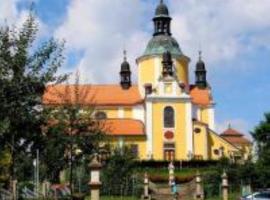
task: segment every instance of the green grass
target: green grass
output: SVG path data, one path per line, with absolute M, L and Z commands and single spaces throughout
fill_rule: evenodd
M 138 198 L 132 197 L 127 197 L 125 196 L 121 198 L 122 197 L 116 196 L 101 196 L 101 200 L 138 200 Z M 90 196 L 88 196 L 84 199 L 86 200 L 90 200 L 91 199 Z
M 169 176 L 168 169 L 164 168 L 155 169 L 153 168 L 147 168 L 143 170 L 138 170 L 139 173 L 144 174 L 142 173 L 147 172 L 150 176 L 154 176 L 156 175 L 160 176 L 167 177 Z M 195 168 L 185 168 L 183 169 L 176 169 L 175 171 L 175 175 L 180 177 L 184 177 L 196 175 L 197 169 Z M 201 168 L 198 170 L 202 173 L 204 173 L 208 171 L 211 171 L 211 168 Z
M 123 198 L 119 197 L 110 197 L 106 196 L 108 197 L 105 196 L 100 198 L 102 199 L 100 200 L 139 200 L 137 198 L 133 197 L 121 197 Z
M 238 193 L 234 193 L 229 195 L 229 200 L 238 200 L 240 196 L 240 194 Z M 210 198 L 206 198 L 206 200 L 222 200 L 222 197 L 212 197 Z

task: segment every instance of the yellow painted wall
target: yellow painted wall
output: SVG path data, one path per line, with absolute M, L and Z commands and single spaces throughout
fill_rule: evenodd
M 186 84 L 188 85 L 189 84 L 189 80 L 188 65 L 187 61 L 186 61 L 182 59 L 177 59 L 175 63 L 177 77 Z
M 201 119 L 199 120 L 204 123 L 209 124 L 209 113 L 207 108 L 199 108 L 199 112 L 201 112 L 199 114 Z
M 140 160 L 144 160 L 147 159 L 146 150 L 146 138 L 141 136 L 118 136 L 114 137 L 110 137 L 109 139 L 109 142 L 111 142 L 111 145 L 115 146 L 119 145 L 119 142 L 120 138 L 123 139 L 124 143 L 124 145 L 128 145 L 127 146 L 134 144 L 138 145 L 138 157 Z
M 124 118 L 128 118 L 129 119 L 133 118 L 133 114 L 132 107 L 125 107 L 124 110 Z
M 214 159 L 219 159 L 220 157 L 219 155 L 215 155 L 214 153 L 214 149 L 219 149 L 221 146 L 224 147 L 224 156 L 228 157 L 229 159 L 229 153 L 235 151 L 239 151 L 238 149 L 229 143 L 227 142 L 218 135 L 211 130 L 209 130 L 209 150 L 210 158 L 216 160 Z
M 199 123 L 195 123 L 193 127 L 194 149 L 194 156 L 199 156 L 203 158 L 203 159 L 207 159 L 209 158 L 208 151 L 208 133 L 207 126 Z M 197 134 L 194 130 L 196 129 L 200 129 L 200 132 L 198 133 Z
M 118 109 L 117 107 L 113 108 L 115 107 L 104 107 L 100 108 L 97 108 L 95 112 L 101 111 L 106 113 L 107 114 L 107 118 L 118 118 Z
M 140 87 L 144 87 L 144 84 L 149 83 L 153 84 L 154 85 L 157 80 L 156 81 L 155 74 L 155 59 L 151 57 L 140 61 L 139 62 L 139 66 L 138 75 L 139 85 Z
M 187 155 L 186 154 L 186 140 L 185 127 L 186 129 L 185 120 L 185 104 L 183 103 L 166 103 L 154 102 L 153 105 L 153 113 L 152 117 L 153 129 L 153 158 L 156 160 L 163 160 L 164 153 L 163 150 L 163 145 L 165 140 L 163 134 L 164 134 L 163 121 L 163 111 L 166 106 L 171 106 L 174 108 L 176 117 L 175 118 L 176 121 L 175 126 L 174 134 L 175 150 L 175 157 L 177 160 L 182 159 L 186 159 Z
M 97 107 L 96 112 L 101 111 L 106 113 L 107 114 L 107 118 L 111 118 L 116 119 L 114 118 L 119 118 L 119 114 L 118 116 L 119 111 L 119 107 L 101 107 L 103 108 L 98 108 Z M 123 108 L 124 113 L 123 118 L 125 118 L 132 119 L 133 117 L 133 112 L 132 107 L 121 107 L 122 110 Z

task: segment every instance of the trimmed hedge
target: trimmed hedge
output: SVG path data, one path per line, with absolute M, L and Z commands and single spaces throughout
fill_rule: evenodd
M 173 161 L 175 168 L 203 168 L 216 166 L 219 162 L 220 161 L 214 160 L 191 160 L 189 161 L 185 160 L 181 161 L 177 160 L 179 161 Z M 136 161 L 136 166 L 139 168 L 168 168 L 170 161 L 165 161 L 147 160 L 149 161 L 144 160 L 142 161 Z

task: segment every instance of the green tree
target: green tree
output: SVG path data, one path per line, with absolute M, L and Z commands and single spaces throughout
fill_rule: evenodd
M 41 158 L 46 167 L 47 178 L 54 183 L 59 183 L 60 179 L 60 172 L 65 169 L 69 169 L 69 183 L 71 187 L 71 193 L 73 193 L 74 178 L 74 170 L 82 160 L 83 157 L 87 159 L 92 154 L 99 151 L 99 145 L 104 136 L 104 131 L 106 131 L 102 120 L 98 120 L 94 118 L 94 107 L 85 102 L 89 92 L 89 88 L 79 84 L 79 77 L 77 74 L 75 84 L 70 84 L 68 83 L 59 87 L 65 88 L 60 91 L 58 85 L 52 86 L 50 91 L 49 89 L 50 96 L 58 98 L 63 103 L 55 105 L 53 101 L 47 105 L 44 110 L 46 113 L 46 118 L 47 124 L 44 130 L 46 137 L 44 152 Z M 51 102 L 49 98 L 47 102 Z
M 264 116 L 264 120 L 259 123 L 254 129 L 251 133 L 256 143 L 257 151 L 257 157 L 258 159 L 256 163 L 256 169 L 257 173 L 260 187 L 270 187 L 270 113 L 266 113 Z
M 43 137 L 41 128 L 43 123 L 42 110 L 42 96 L 44 92 L 46 84 L 53 82 L 61 82 L 66 79 L 66 75 L 57 77 L 56 73 L 63 61 L 63 53 L 64 44 L 52 38 L 42 43 L 40 47 L 34 48 L 38 27 L 33 11 L 31 10 L 27 19 L 21 27 L 10 27 L 6 25 L 0 28 L 0 150 L 4 151 L 8 149 L 11 159 L 9 170 L 10 177 L 14 179 L 18 171 L 16 171 L 21 163 L 20 161 L 25 155 L 29 156 L 33 152 L 40 147 L 40 143 Z
M 136 166 L 135 164 L 135 160 L 136 158 L 130 148 L 126 147 L 121 147 L 123 148 L 117 147 L 119 148 L 115 148 L 112 152 L 112 154 L 110 157 L 107 161 L 102 173 L 102 181 L 104 186 L 104 190 L 103 192 L 107 195 L 130 195 L 134 185 L 132 185 L 132 178 L 134 174 Z

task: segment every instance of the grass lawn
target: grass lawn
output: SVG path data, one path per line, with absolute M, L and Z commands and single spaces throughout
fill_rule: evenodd
M 133 197 L 121 197 L 123 198 L 119 197 L 115 197 L 103 196 L 102 195 L 101 200 L 139 200 L 137 198 Z
M 138 200 L 138 198 L 132 197 L 127 197 L 125 196 L 121 198 L 122 197 L 116 196 L 101 196 L 101 200 Z M 88 196 L 84 199 L 86 200 L 90 200 L 91 199 L 90 196 Z
M 238 200 L 240 196 L 240 194 L 238 193 L 234 193 L 229 195 L 229 200 Z M 210 198 L 206 198 L 206 200 L 220 200 L 223 198 L 221 197 L 214 197 Z
M 150 176 L 154 176 L 156 175 L 160 176 L 167 177 L 169 176 L 168 169 L 166 168 L 161 168 L 157 169 L 151 168 L 147 168 L 144 170 L 139 170 L 139 172 L 143 174 L 145 172 L 147 172 Z M 195 168 L 184 168 L 182 169 L 176 169 L 175 171 L 175 175 L 180 177 L 184 177 L 196 175 L 197 169 Z M 198 170 L 202 173 L 204 173 L 208 171 L 211 171 L 211 168 L 201 168 Z

